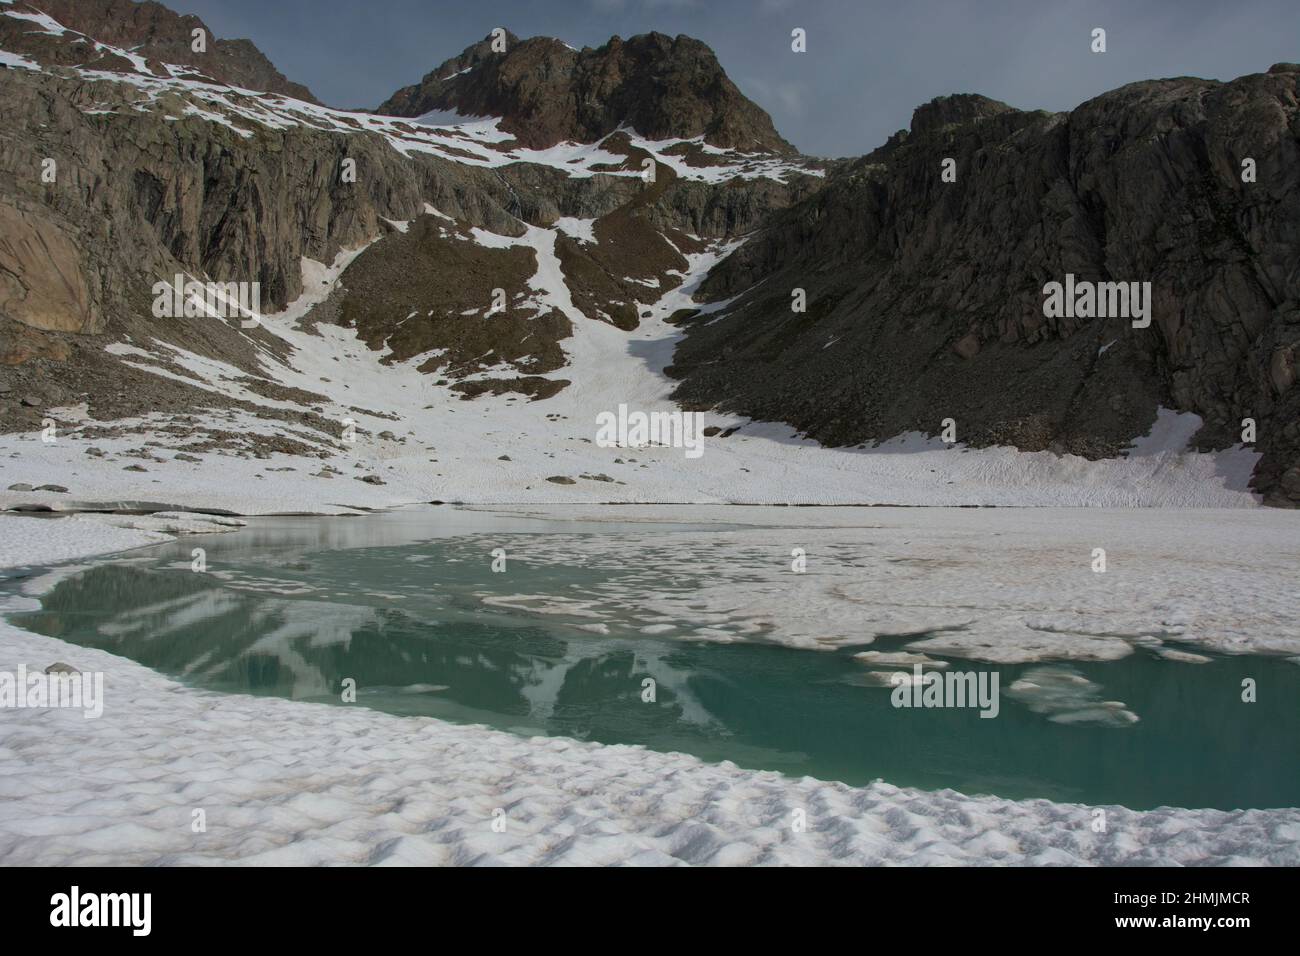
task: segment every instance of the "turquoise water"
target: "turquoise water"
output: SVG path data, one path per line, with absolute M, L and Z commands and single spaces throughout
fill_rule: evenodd
M 861 784 L 880 777 L 897 785 L 1118 805 L 1230 808 L 1300 806 L 1300 666 L 1275 658 L 1219 657 L 1205 664 L 1169 662 L 1140 651 L 1121 661 L 1070 665 L 1140 716 L 1129 726 L 1054 723 L 1006 694 L 1028 667 L 952 662 L 952 668 L 997 671 L 1002 689 L 1000 715 L 982 720 L 974 709 L 897 710 L 888 689 L 864 685 L 864 666 L 851 653 L 800 651 L 762 643 L 721 644 L 664 639 L 637 633 L 589 634 L 572 621 L 484 606 L 483 597 L 519 594 L 583 593 L 614 580 L 608 567 L 533 565 L 512 557 L 509 574 L 492 574 L 484 555 L 489 538 L 447 536 L 421 541 L 421 528 L 370 519 L 339 532 L 339 521 L 280 520 L 235 535 L 191 539 L 98 563 L 68 577 L 43 597 L 41 611 L 13 616 L 19 626 L 89 647 L 98 647 L 207 689 L 332 702 L 341 705 L 479 723 L 517 732 L 689 752 L 708 760 Z M 192 573 L 189 559 L 196 540 L 208 550 L 209 574 Z M 686 572 L 663 570 L 664 587 L 690 590 Z M 1239 701 L 1241 678 L 1258 682 L 1259 702 Z M 339 693 L 349 677 L 358 687 L 356 704 L 343 705 Z M 566 533 L 611 534 L 611 528 L 565 524 Z M 546 533 L 539 523 L 509 522 L 512 533 Z M 642 680 L 656 680 L 656 701 L 642 701 Z M 871 647 L 889 651 L 905 640 L 878 640 Z

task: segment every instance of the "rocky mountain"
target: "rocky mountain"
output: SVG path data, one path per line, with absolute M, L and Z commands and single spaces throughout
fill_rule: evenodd
M 151 0 L 142 3 L 131 0 L 40 0 L 34 3 L 14 0 L 0 17 L 0 49 L 32 58 L 38 63 L 157 77 L 182 75 L 252 90 L 275 92 L 313 103 L 317 102 L 306 86 L 288 81 L 253 43 L 246 39 L 219 39 L 197 15 L 180 15 Z M 202 30 L 201 49 L 196 49 L 195 30 Z
M 303 261 L 330 263 L 344 253 L 356 256 L 342 286 L 311 318 L 352 330 L 385 364 L 421 357 L 421 370 L 463 397 L 511 392 L 537 398 L 565 387 L 563 348 L 576 319 L 632 330 L 640 321 L 640 307 L 683 282 L 687 255 L 754 230 L 767 214 L 814 189 L 823 164 L 795 156 L 752 156 L 720 148 L 701 156 L 681 139 L 650 144 L 633 128 L 606 135 L 576 156 L 555 157 L 529 148 L 503 129 L 504 122 L 428 126 L 397 118 L 325 109 L 297 96 L 250 91 L 178 63 L 142 58 L 142 49 L 161 50 L 192 23 L 154 4 L 126 5 L 125 16 L 100 25 L 133 49 L 83 37 L 49 16 L 16 4 L 0 8 L 1 97 L 6 104 L 0 173 L 0 429 L 29 430 L 56 408 L 84 401 L 95 420 L 116 420 L 153 410 L 179 415 L 214 406 L 235 407 L 264 418 L 310 421 L 318 440 L 333 448 L 348 406 L 331 415 L 320 393 L 295 392 L 300 408 L 281 408 L 283 369 L 264 362 L 289 362 L 285 342 L 264 330 L 189 315 L 161 321 L 151 313 L 154 284 L 181 275 L 200 280 L 258 283 L 263 311 L 276 312 L 305 293 Z M 232 401 L 176 360 L 178 353 L 228 367 L 244 396 Z M 564 285 L 563 298 L 539 292 L 551 263 Z M 116 10 L 117 3 L 90 3 L 75 21 L 92 30 L 90 9 Z M 509 298 L 490 324 L 482 320 L 499 288 Z
M 675 395 L 689 404 L 787 423 L 831 446 L 859 445 L 915 430 L 934 435 L 951 416 L 961 443 L 1068 452 L 1090 458 L 1114 456 L 1151 428 L 1161 406 L 1202 416 L 1197 447 L 1218 448 L 1242 442 L 1243 420 L 1254 419 L 1261 453 L 1253 485 L 1271 504 L 1300 504 L 1300 388 L 1294 387 L 1296 351 L 1300 346 L 1300 153 L 1299 66 L 1281 64 L 1227 83 L 1188 78 L 1132 83 L 1062 114 L 1023 112 L 980 96 L 947 96 L 916 109 L 912 124 L 877 151 L 832 174 L 819 190 L 782 212 L 714 270 L 701 289 L 707 299 L 740 299 L 722 315 L 691 326 L 669 372 L 682 379 Z M 1069 274 L 1082 281 L 1151 283 L 1150 327 L 1135 329 L 1129 318 L 1045 316 L 1044 286 Z M 806 311 L 792 308 L 796 288 L 806 293 Z M 946 160 L 954 160 L 954 182 L 942 178 Z
M 404 462 L 413 478 L 403 500 L 429 500 L 428 469 L 452 453 L 490 470 L 514 461 L 513 494 L 582 481 L 682 501 L 680 459 L 608 454 L 592 446 L 591 415 L 632 398 L 713 410 L 733 471 L 702 479 L 715 500 L 758 487 L 750 421 L 788 423 L 827 446 L 850 448 L 956 420 L 958 442 L 1104 459 L 1119 456 L 1169 408 L 1202 417 L 1197 447 L 1216 450 L 1241 442 L 1242 418 L 1257 422 L 1255 488 L 1272 505 L 1300 504 L 1300 389 L 1293 388 L 1299 332 L 1296 84 L 1300 68 L 1285 65 L 1224 84 L 1187 78 L 1132 84 L 1062 114 L 1023 112 L 980 96 L 947 96 L 918 108 L 909 128 L 860 160 L 824 162 L 799 155 L 731 82 L 705 45 L 651 33 L 578 51 L 550 38 L 487 37 L 370 113 L 329 109 L 280 75 L 250 43 L 214 39 L 197 55 L 187 39 L 202 21 L 129 0 L 0 4 L 0 436 L 30 436 L 49 420 L 77 437 L 113 494 L 136 494 L 119 472 L 220 455 L 224 463 L 287 456 L 278 472 L 321 458 L 320 482 L 379 461 Z M 1043 287 L 1066 279 L 1152 283 L 1151 326 L 1135 329 L 1128 319 L 1045 315 Z M 205 314 L 157 315 L 155 287 L 176 278 L 257 284 L 264 321 L 250 326 Z M 784 488 L 789 441 L 767 443 L 772 486 Z M 846 483 L 835 499 L 861 495 L 852 468 L 837 457 L 825 473 Z M 473 409 L 478 426 L 446 431 L 456 409 Z M 510 436 L 510 456 L 482 438 L 495 428 Z M 573 478 L 553 463 L 561 444 L 576 463 Z M 343 442 L 355 427 L 366 455 Z
M 601 48 L 576 50 L 553 38 L 537 37 L 521 41 L 508 32 L 503 35 L 505 53 L 495 53 L 491 34 L 426 75 L 418 84 L 401 89 L 378 108 L 379 113 L 414 117 L 434 111 L 457 111 L 463 115 L 503 117 L 502 127 L 530 147 L 545 148 L 564 141 L 593 142 L 627 125 L 650 140 L 701 138 L 710 145 L 750 152 L 796 153 L 795 149 L 777 133 L 767 113 L 743 96 L 725 73 L 711 49 L 695 38 L 649 33 L 624 40 L 616 36 Z

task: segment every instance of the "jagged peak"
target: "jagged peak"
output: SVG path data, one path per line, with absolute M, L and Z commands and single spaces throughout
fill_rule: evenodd
M 709 144 L 726 148 L 792 154 L 797 151 L 777 133 L 767 113 L 744 96 L 725 73 L 712 49 L 696 38 L 651 32 L 626 38 L 614 36 L 600 47 L 577 49 L 553 37 L 518 38 L 506 30 L 504 53 L 499 50 L 500 34 L 486 36 L 424 76 L 420 83 L 399 90 L 376 111 L 397 116 L 417 116 L 434 111 L 454 110 L 467 115 L 501 116 L 503 127 L 529 146 L 544 148 L 566 140 L 593 142 L 626 125 L 651 139 L 703 137 Z

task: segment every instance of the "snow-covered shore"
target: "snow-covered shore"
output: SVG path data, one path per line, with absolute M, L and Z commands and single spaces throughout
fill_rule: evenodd
M 0 571 L 10 567 L 47 565 L 88 556 L 125 550 L 170 540 L 174 535 L 230 531 L 245 524 L 240 520 L 215 516 L 177 512 L 162 512 L 148 515 L 123 515 L 107 514 L 63 516 L 47 518 L 0 516 Z
M 1300 864 L 1300 809 L 1237 811 L 1107 808 L 1105 833 L 1094 832 L 1095 808 L 1040 800 L 1020 801 L 900 788 L 882 782 L 861 788 L 701 762 L 694 757 L 551 738 L 526 738 L 488 729 L 338 706 L 203 691 L 186 687 L 129 660 L 0 624 L 0 670 L 41 669 L 58 660 L 107 675 L 103 717 L 86 720 L 78 710 L 22 709 L 0 711 L 0 864 L 884 864 Z M 71 558 L 79 538 L 83 555 L 147 542 L 143 532 L 108 529 L 95 519 L 0 519 L 7 526 L 63 527 L 59 554 Z M 0 565 L 15 563 L 13 547 L 36 531 L 4 537 Z
M 47 565 L 92 555 L 124 550 L 169 540 L 170 536 L 162 532 L 118 527 L 96 517 L 71 516 L 56 518 L 32 518 L 0 515 L 0 570 L 13 567 Z
M 1094 808 L 1041 800 L 1019 801 L 897 788 L 882 782 L 861 788 L 704 763 L 690 756 L 551 738 L 528 738 L 425 718 L 396 717 L 362 709 L 205 692 L 184 687 L 130 661 L 0 625 L 0 665 L 42 667 L 57 659 L 106 675 L 105 714 L 93 721 L 72 710 L 10 710 L 0 721 L 0 860 L 4 864 L 828 864 L 1300 864 L 1300 810 L 1106 810 L 1106 833 L 1093 832 Z M 198 809 L 207 829 L 195 833 Z M 504 815 L 504 833 L 492 827 Z

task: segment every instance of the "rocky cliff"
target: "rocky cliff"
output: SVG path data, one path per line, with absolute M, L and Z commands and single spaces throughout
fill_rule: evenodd
M 355 253 L 336 290 L 305 322 L 341 326 L 386 366 L 406 362 L 464 400 L 509 392 L 541 402 L 569 385 L 565 343 L 583 323 L 628 334 L 626 355 L 644 354 L 640 325 L 725 243 L 747 240 L 715 267 L 700 292 L 718 305 L 696 320 L 686 308 L 673 316 L 685 335 L 670 365 L 680 402 L 791 424 L 827 445 L 858 445 L 955 420 L 958 442 L 1103 457 L 1120 455 L 1168 407 L 1202 416 L 1197 446 L 1212 450 L 1241 442 L 1245 419 L 1255 422 L 1256 488 L 1272 505 L 1300 503 L 1300 390 L 1294 386 L 1300 335 L 1300 156 L 1296 65 L 1224 83 L 1186 78 L 1131 84 L 1063 114 L 1024 112 L 978 95 L 945 96 L 917 109 L 910 127 L 861 160 L 825 164 L 797 155 L 698 41 L 650 34 L 578 51 L 548 38 L 483 40 L 369 114 L 324 109 L 250 48 L 217 41 L 197 60 L 186 39 L 197 20 L 126 0 L 52 0 L 40 10 L 22 3 L 0 5 L 0 102 L 0 431 L 30 430 L 49 408 L 84 403 L 90 416 L 106 422 L 166 409 L 177 416 L 232 400 L 208 379 L 237 383 L 244 411 L 337 431 L 314 391 L 284 388 L 260 359 L 292 364 L 284 342 L 268 332 L 201 318 L 157 319 L 150 311 L 152 285 L 177 275 L 260 284 L 263 311 L 278 311 L 305 292 L 303 264 Z M 1150 326 L 1135 328 L 1129 316 L 1071 316 L 1044 309 L 1044 286 L 1071 276 L 1083 282 L 1150 282 Z M 493 118 L 452 126 L 414 118 L 440 109 Z
M 783 212 L 715 270 L 702 289 L 712 299 L 742 298 L 722 318 L 692 326 L 674 361 L 680 400 L 789 423 L 830 445 L 856 445 L 914 430 L 936 435 L 944 418 L 956 420 L 958 442 L 1071 452 L 1091 458 L 1116 455 L 1150 428 L 1161 405 L 1202 416 L 1197 446 L 1216 449 L 1241 441 L 1245 418 L 1257 424 L 1255 486 L 1272 504 L 1300 504 L 1300 388 L 1293 387 L 1300 340 L 1300 112 L 1297 108 L 1298 67 L 1284 64 L 1228 83 L 1185 78 L 1131 84 L 1061 114 L 1022 112 L 979 96 L 945 97 L 917 109 L 911 126 L 880 149 L 828 178 L 822 189 Z M 1151 282 L 1151 325 L 1136 329 L 1128 318 L 1045 316 L 1044 286 L 1069 274 L 1085 281 Z M 806 291 L 806 312 L 792 309 L 796 288 Z

